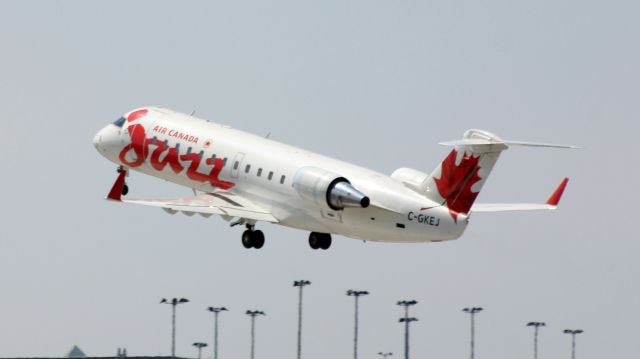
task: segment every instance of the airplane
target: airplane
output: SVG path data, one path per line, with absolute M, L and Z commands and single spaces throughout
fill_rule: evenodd
M 117 202 L 159 207 L 171 214 L 180 212 L 192 217 L 196 213 L 207 218 L 216 213 L 232 226 L 245 225 L 240 241 L 245 248 L 262 248 L 265 242 L 264 232 L 255 228 L 258 222 L 268 222 L 310 232 L 308 240 L 310 248 L 326 250 L 331 246 L 333 234 L 366 241 L 393 242 L 437 242 L 457 239 L 463 234 L 474 212 L 489 212 L 556 209 L 569 180 L 565 177 L 545 203 L 474 203 L 500 155 L 504 150 L 518 146 L 564 148 L 578 148 L 573 146 L 503 140 L 488 131 L 473 129 L 465 131 L 462 140 L 440 143 L 454 148 L 431 174 L 409 168 L 399 168 L 389 176 L 358 166 L 185 114 L 159 107 L 146 107 L 133 110 L 102 129 L 94 136 L 93 143 L 99 153 L 117 165 L 118 175 L 106 199 Z M 132 170 L 172 182 L 192 189 L 193 195 L 176 198 L 149 198 L 125 199 L 129 189 L 126 179 Z

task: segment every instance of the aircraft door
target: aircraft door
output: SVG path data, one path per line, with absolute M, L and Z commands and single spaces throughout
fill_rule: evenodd
M 233 162 L 231 165 L 231 177 L 234 178 L 238 178 L 239 173 L 245 154 L 243 153 L 237 153 L 235 157 Z

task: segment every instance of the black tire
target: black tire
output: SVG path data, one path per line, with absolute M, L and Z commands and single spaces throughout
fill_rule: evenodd
M 128 194 L 129 190 L 128 185 L 124 184 L 122 188 L 121 193 L 124 197 L 125 196 Z
M 322 250 L 326 250 L 330 248 L 332 242 L 332 238 L 330 234 L 322 234 L 321 237 L 322 239 L 320 243 L 320 247 Z
M 242 234 L 241 240 L 244 247 L 248 249 L 252 248 L 254 245 L 253 240 L 252 231 L 248 230 L 245 230 Z
M 309 244 L 312 249 L 316 250 L 320 248 L 321 242 L 321 238 L 320 234 L 315 232 L 311 232 L 309 236 Z
M 265 242 L 265 237 L 262 231 L 258 230 L 252 232 L 252 237 L 253 247 L 257 249 L 258 249 L 262 248 Z

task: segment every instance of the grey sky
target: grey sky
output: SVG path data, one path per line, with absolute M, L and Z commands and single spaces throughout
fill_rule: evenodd
M 195 356 L 192 341 L 212 341 L 211 316 L 204 308 L 224 304 L 232 310 L 221 317 L 221 358 L 248 358 L 249 324 L 245 309 L 262 309 L 269 315 L 258 322 L 257 354 L 261 358 L 295 357 L 296 294 L 291 281 L 307 278 L 303 357 L 309 359 L 351 356 L 352 299 L 343 294 L 349 288 L 370 290 L 372 295 L 361 300 L 361 358 L 373 358 L 378 351 L 403 352 L 397 299 L 417 299 L 420 303 L 411 312 L 421 320 L 412 327 L 413 357 L 461 358 L 468 354 L 468 318 L 459 309 L 473 304 L 485 307 L 478 319 L 478 358 L 526 358 L 531 352 L 531 330 L 524 325 L 533 320 L 548 322 L 541 334 L 541 356 L 560 357 L 569 354 L 569 341 L 561 329 L 576 327 L 586 330 L 579 340 L 579 358 L 636 357 L 640 294 L 636 219 L 639 176 L 634 149 L 638 133 L 640 64 L 638 3 L 633 1 L 436 1 L 136 2 L 6 1 L 0 3 L 0 96 L 2 187 L 0 238 L 0 356 L 62 355 L 76 343 L 89 355 L 113 355 L 118 347 L 127 347 L 130 355 L 169 354 L 170 308 L 158 304 L 161 297 L 184 296 L 193 301 L 179 308 L 178 355 Z M 241 231 L 220 220 L 171 216 L 157 209 L 119 206 L 102 200 L 115 178 L 115 165 L 102 158 L 90 144 L 95 132 L 128 110 L 143 105 L 161 105 L 259 134 L 272 133 L 271 138 L 388 173 L 403 165 L 430 172 L 447 152 L 437 141 L 458 139 L 467 128 L 483 128 L 505 138 L 582 145 L 581 151 L 511 149 L 502 156 L 478 200 L 485 202 L 544 200 L 565 175 L 572 178 L 560 209 L 554 213 L 477 214 L 461 240 L 437 244 L 403 245 L 364 243 L 339 237 L 327 253 L 309 250 L 305 232 L 263 224 L 268 241 L 261 251 L 246 251 L 240 244 Z M 191 191 L 135 173 L 129 180 L 133 195 L 187 195 Z

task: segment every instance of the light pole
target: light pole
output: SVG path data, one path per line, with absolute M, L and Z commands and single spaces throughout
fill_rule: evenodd
M 254 355 L 255 351 L 254 352 L 255 344 L 255 318 L 258 316 L 262 315 L 262 316 L 266 315 L 263 311 L 259 311 L 255 310 L 256 311 L 247 310 L 245 313 L 251 317 L 251 359 L 254 359 Z
M 225 307 L 208 307 L 207 310 L 214 313 L 214 359 L 218 359 L 218 317 L 221 311 L 227 311 L 229 310 Z
M 547 323 L 541 322 L 531 322 L 527 323 L 527 326 L 532 327 L 534 327 L 534 359 L 538 359 L 538 335 L 539 327 L 545 327 Z
M 417 304 L 417 300 L 403 300 L 397 302 L 397 305 L 404 307 L 404 313 L 405 311 L 404 317 L 399 319 L 399 323 L 405 323 L 405 344 L 404 355 L 405 359 L 409 359 L 409 324 L 414 321 L 418 321 L 418 319 L 414 317 L 408 317 L 408 311 L 409 307 Z
M 357 359 L 358 335 L 358 321 L 359 297 L 367 295 L 370 293 L 367 291 L 361 291 L 349 289 L 346 293 L 346 295 L 354 297 L 355 301 L 355 313 L 354 336 L 354 359 Z
M 300 359 L 301 357 L 301 351 L 302 329 L 302 312 L 303 294 L 303 290 L 304 286 L 312 284 L 307 280 L 297 280 L 299 281 L 294 281 L 293 286 L 299 288 L 298 319 L 297 345 L 297 358 Z
M 176 305 L 181 304 L 189 302 L 189 300 L 184 298 L 174 298 L 170 300 L 163 298 L 160 303 L 163 304 L 168 304 L 172 306 L 172 357 L 175 358 L 175 347 L 176 327 Z
M 388 356 L 392 356 L 394 354 L 391 352 L 380 352 L 377 354 L 383 358 L 383 359 L 387 359 Z
M 470 354 L 471 359 L 474 359 L 475 353 L 475 315 L 483 310 L 483 308 L 479 307 L 471 307 L 467 308 L 464 308 L 462 311 L 467 313 L 470 314 L 471 322 L 471 340 L 470 344 L 471 350 L 471 356 Z
M 207 345 L 207 343 L 201 342 L 196 342 L 191 345 L 195 346 L 198 350 L 198 359 L 201 359 L 202 357 L 202 348 L 206 347 Z
M 583 333 L 583 330 L 579 329 L 571 330 L 573 329 L 565 329 L 562 333 L 569 334 L 572 336 L 572 359 L 575 359 L 575 353 L 576 339 L 576 335 L 579 334 Z

